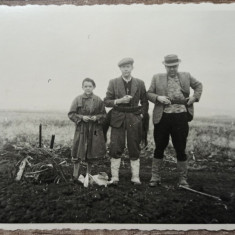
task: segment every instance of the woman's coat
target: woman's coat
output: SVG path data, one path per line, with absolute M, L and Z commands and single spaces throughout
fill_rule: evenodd
M 75 124 L 76 126 L 73 143 L 72 152 L 71 154 L 74 161 L 75 160 L 90 161 L 105 156 L 106 150 L 105 142 L 103 133 L 102 124 L 105 118 L 106 114 L 104 105 L 102 100 L 97 96 L 93 94 L 90 96 L 84 95 L 77 96 L 72 103 L 68 116 Z M 83 116 L 96 116 L 97 118 L 96 122 L 90 121 L 86 123 L 82 120 Z

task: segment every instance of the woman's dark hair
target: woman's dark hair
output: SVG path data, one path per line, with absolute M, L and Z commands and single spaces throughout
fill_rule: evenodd
M 85 82 L 91 82 L 94 87 L 96 87 L 96 85 L 93 79 L 89 78 L 85 78 L 82 83 L 82 87 L 83 86 Z

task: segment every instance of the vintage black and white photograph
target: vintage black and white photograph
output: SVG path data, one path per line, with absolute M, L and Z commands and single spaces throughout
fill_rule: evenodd
M 95 5 L 91 6 L 53 5 L 0 6 L 0 224 L 91 224 L 194 225 L 231 225 L 235 223 L 235 91 L 235 4 L 204 4 L 122 5 Z

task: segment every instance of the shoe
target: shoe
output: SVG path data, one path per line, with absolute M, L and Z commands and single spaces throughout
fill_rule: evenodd
M 161 181 L 150 181 L 149 186 L 152 187 L 160 186 L 161 185 Z
M 119 182 L 120 181 L 114 181 L 110 180 L 110 182 L 109 180 L 107 184 L 111 186 L 118 186 Z
M 82 182 L 78 180 L 79 179 L 74 177 L 69 181 L 71 182 L 78 185 L 82 185 L 83 183 Z

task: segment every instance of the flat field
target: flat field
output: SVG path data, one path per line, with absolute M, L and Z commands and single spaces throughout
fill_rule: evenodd
M 189 167 L 189 183 L 191 188 L 217 197 L 213 198 L 188 191 L 177 187 L 178 176 L 174 151 L 171 142 L 165 152 L 164 165 L 162 171 L 162 185 L 155 188 L 149 188 L 148 183 L 151 176 L 151 161 L 154 149 L 154 144 L 152 136 L 153 127 L 150 120 L 150 128 L 148 136 L 148 146 L 142 150 L 140 174 L 142 185 L 137 187 L 130 183 L 131 174 L 129 160 L 127 154 L 123 156 L 120 172 L 120 184 L 116 187 L 91 186 L 86 188 L 70 180 L 73 166 L 70 160 L 70 152 L 74 131 L 74 124 L 68 120 L 66 113 L 38 112 L 20 112 L 0 111 L 0 118 L 0 223 L 185 223 L 235 223 L 235 134 L 234 119 L 225 117 L 197 118 L 190 123 L 190 130 L 187 147 Z M 48 157 L 43 155 L 38 149 L 40 124 L 42 124 L 42 139 L 43 149 L 53 154 L 58 162 L 66 162 L 61 165 L 66 181 L 61 178 L 53 177 L 57 173 L 52 170 L 33 179 L 24 176 L 17 183 L 14 179 L 18 171 L 19 163 L 25 157 L 30 156 L 31 166 L 25 167 L 25 172 L 36 171 L 31 168 L 37 166 L 44 167 L 49 162 Z M 93 175 L 99 172 L 106 172 L 110 177 L 110 160 L 107 152 L 107 156 L 95 163 L 92 168 Z M 54 149 L 49 151 L 50 141 L 53 134 L 55 135 Z

